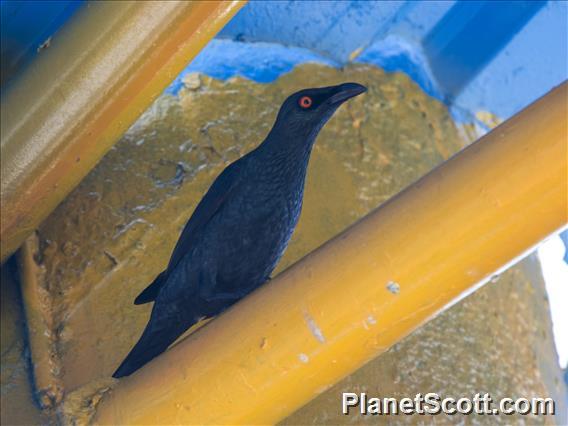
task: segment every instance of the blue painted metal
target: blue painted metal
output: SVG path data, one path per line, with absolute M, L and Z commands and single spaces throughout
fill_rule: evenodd
M 445 97 L 438 87 L 430 69 L 427 59 L 420 49 L 414 44 L 409 42 L 404 38 L 396 35 L 389 35 L 377 43 L 374 43 L 364 50 L 355 60 L 357 62 L 373 64 L 382 68 L 388 72 L 393 72 L 400 71 L 405 73 L 413 80 L 427 93 L 431 96 L 441 100 Z
M 277 1 L 257 2 L 253 1 L 248 3 L 219 34 L 219 38 L 228 38 L 239 41 L 252 42 L 263 41 L 310 49 L 323 56 L 327 56 L 338 62 L 346 62 L 353 51 L 370 43 L 382 30 L 386 30 L 396 17 L 398 12 L 411 4 L 404 1 L 369 2 L 365 1 Z
M 568 1 L 549 1 L 478 74 L 464 89 L 455 100 L 455 104 L 467 110 L 474 111 L 482 110 L 489 111 L 505 119 L 508 118 L 564 81 L 568 78 Z
M 356 50 L 363 52 L 354 60 L 380 66 L 387 71 L 402 71 L 408 73 L 427 93 L 441 99 L 442 95 L 436 88 L 428 69 L 428 65 L 420 51 L 418 42 L 453 5 L 454 1 L 430 1 L 427 8 L 421 11 L 419 2 L 411 1 L 344 1 L 340 2 L 320 1 L 279 1 L 275 2 L 250 2 L 218 35 L 219 39 L 231 39 L 234 43 L 210 45 L 188 67 L 188 71 L 200 71 L 217 78 L 226 78 L 239 75 L 261 82 L 270 82 L 297 64 L 304 62 L 319 62 L 337 66 L 345 65 Z M 174 94 L 179 88 L 179 78 L 168 91 Z M 399 33 L 405 37 L 390 36 Z
M 27 1 L 1 0 L 0 5 L 0 36 L 1 82 L 2 86 L 12 77 L 16 74 L 41 51 L 41 47 L 66 22 L 85 2 L 84 0 L 56 1 Z
M 464 1 L 456 3 L 425 38 L 423 42 L 425 52 L 437 81 L 446 98 L 450 102 L 457 97 L 464 87 L 472 80 L 545 4 L 545 1 Z
M 568 78 L 567 13 L 568 1 L 527 1 L 523 2 L 472 0 L 468 1 L 309 1 L 249 2 L 218 36 L 247 43 L 266 42 L 308 49 L 344 65 L 356 50 L 361 54 L 354 60 L 375 64 L 389 71 L 402 71 L 415 80 L 427 93 L 451 103 L 455 117 L 470 121 L 476 111 L 487 110 L 503 118 L 509 117 L 563 81 Z M 202 64 L 210 60 L 205 55 L 201 57 Z M 270 54 L 265 46 L 262 54 Z

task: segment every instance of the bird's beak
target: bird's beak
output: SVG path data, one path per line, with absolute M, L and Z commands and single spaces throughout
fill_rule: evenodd
M 336 86 L 334 93 L 329 99 L 329 103 L 333 105 L 340 104 L 351 98 L 356 96 L 367 91 L 366 87 L 360 84 L 356 83 L 345 83 L 340 85 Z

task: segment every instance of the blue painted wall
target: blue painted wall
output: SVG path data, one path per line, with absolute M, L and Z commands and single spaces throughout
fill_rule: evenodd
M 401 10 L 412 4 L 401 1 L 372 2 L 342 1 L 262 1 L 260 2 L 249 2 L 221 32 L 219 37 L 235 39 L 248 42 L 264 41 L 306 48 L 327 56 L 339 62 L 345 62 L 354 50 L 369 43 L 382 31 L 386 29 Z
M 512 39 L 487 65 L 463 91 L 457 99 L 456 103 L 470 110 L 488 110 L 506 119 L 568 78 L 568 1 L 551 1 L 546 4 Z
M 464 1 L 456 3 L 424 38 L 422 44 L 436 80 L 443 90 L 445 98 L 451 103 L 461 92 L 531 19 L 546 3 L 542 1 L 519 1 L 515 2 L 507 1 Z
M 567 2 L 561 1 L 472 1 L 341 1 L 285 1 L 249 2 L 217 37 L 250 44 L 261 42 L 308 49 L 315 53 L 309 60 L 315 60 L 319 57 L 341 64 L 353 60 L 377 64 L 389 71 L 402 71 L 407 73 L 430 94 L 455 106 L 455 110 L 474 112 L 481 110 L 489 111 L 503 118 L 507 118 L 568 78 L 567 63 Z M 206 50 L 200 58 L 201 65 L 209 60 Z M 269 46 L 265 44 L 262 48 L 264 53 L 271 57 Z M 216 45 L 216 54 L 221 53 Z M 289 59 L 290 63 L 301 62 Z M 254 66 L 254 62 L 243 67 Z

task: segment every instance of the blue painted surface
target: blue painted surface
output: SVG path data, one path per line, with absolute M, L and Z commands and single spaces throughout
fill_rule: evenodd
M 263 83 L 269 83 L 275 80 L 281 75 L 290 71 L 298 64 L 311 62 L 322 63 L 332 66 L 340 66 L 337 62 L 307 49 L 292 47 L 286 47 L 279 44 L 269 43 L 250 43 L 219 39 L 213 39 L 174 81 L 166 90 L 167 93 L 176 94 L 183 85 L 183 77 L 190 72 L 202 72 L 212 77 L 224 80 L 235 76 L 239 76 Z
M 407 73 L 428 93 L 451 104 L 455 117 L 470 121 L 476 111 L 487 110 L 506 119 L 568 78 L 567 63 L 567 1 L 534 2 L 472 1 L 381 1 L 305 2 L 299 1 L 249 2 L 221 32 L 218 37 L 247 42 L 265 41 L 289 46 L 306 48 L 340 63 L 349 61 L 351 54 L 359 49 L 362 53 L 354 60 L 375 64 L 389 71 L 401 71 Z
M 417 45 L 421 43 L 424 38 L 445 15 L 457 2 L 454 0 L 430 0 L 428 1 L 407 1 L 407 5 L 389 25 L 384 32 L 387 34 L 396 34 Z M 373 41 L 379 41 L 378 37 Z
M 0 5 L 0 57 L 2 64 L 2 85 L 18 72 L 38 54 L 38 48 L 64 24 L 85 2 L 81 0 L 69 1 L 45 1 L 31 0 L 27 1 L 1 0 Z
M 377 43 L 372 44 L 361 53 L 355 60 L 355 62 L 368 63 L 378 66 L 389 72 L 393 72 L 400 71 L 405 73 L 413 80 L 427 93 L 431 96 L 441 100 L 445 97 L 437 85 L 430 69 L 427 59 L 420 49 L 400 36 L 393 35 L 388 36 Z
M 328 1 L 277 1 L 271 2 L 250 2 L 218 35 L 218 39 L 235 41 L 221 45 L 213 42 L 189 65 L 186 71 L 200 71 L 218 78 L 240 75 L 261 82 L 271 82 L 282 73 L 291 70 L 293 66 L 303 62 L 320 62 L 338 66 L 345 65 L 356 50 L 362 52 L 354 61 L 378 65 L 389 72 L 400 71 L 406 72 L 430 95 L 442 99 L 442 95 L 431 78 L 427 62 L 417 43 L 453 5 L 454 1 L 430 1 L 426 9 L 422 11 L 420 2 L 408 1 L 359 2 L 355 1 L 332 2 Z M 179 77 L 167 91 L 176 92 L 179 88 Z M 254 77 L 257 64 L 261 64 L 261 78 Z M 226 58 L 227 62 L 224 73 L 219 70 Z M 273 70 L 268 69 L 271 63 L 275 65 Z M 251 48 L 246 48 L 241 45 L 246 43 Z M 235 68 L 233 72 L 228 70 L 231 66 Z M 312 54 L 303 49 L 309 49 Z
M 250 42 L 263 41 L 306 48 L 340 62 L 345 62 L 354 50 L 371 42 L 375 36 L 395 18 L 398 11 L 405 5 L 405 1 L 366 2 L 348 1 L 254 1 L 247 4 L 220 33 L 218 37 Z
M 426 36 L 423 41 L 424 50 L 439 86 L 443 91 L 446 98 L 450 101 L 456 98 L 462 90 L 496 55 L 524 26 L 545 4 L 545 1 L 469 1 L 457 2 Z
M 568 78 L 568 1 L 554 1 L 546 4 L 476 77 L 462 92 L 455 101 L 462 108 L 473 111 L 483 110 L 492 112 L 503 118 L 508 118 L 564 81 Z

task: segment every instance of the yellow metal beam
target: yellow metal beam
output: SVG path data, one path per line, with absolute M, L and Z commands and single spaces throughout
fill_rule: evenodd
M 102 424 L 265 424 L 277 422 L 414 330 L 438 312 L 473 290 L 567 222 L 567 112 L 568 84 L 565 83 L 464 150 L 392 199 L 361 221 L 290 268 L 274 280 L 131 376 L 120 381 L 99 405 L 95 422 Z
M 242 1 L 122 1 L 118 2 L 90 2 L 78 12 L 68 24 L 54 36 L 49 48 L 43 50 L 22 76 L 3 94 L 1 104 L 1 220 L 0 233 L 2 261 L 11 254 L 88 172 L 120 136 L 203 47 L 246 2 Z

